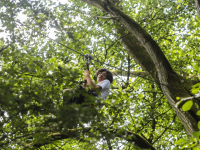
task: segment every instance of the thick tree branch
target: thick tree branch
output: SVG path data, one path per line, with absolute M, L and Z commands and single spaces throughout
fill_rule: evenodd
M 7 46 L 3 46 L 0 50 L 0 53 L 6 49 L 11 45 L 9 43 Z
M 156 149 L 147 141 L 143 138 L 137 134 L 126 130 L 124 129 L 110 129 L 108 130 L 104 128 L 104 129 L 96 127 L 93 128 L 89 127 L 86 128 L 68 129 L 66 132 L 62 133 L 53 133 L 47 137 L 47 138 L 42 141 L 34 143 L 30 143 L 29 145 L 24 146 L 24 148 L 38 148 L 45 145 L 52 143 L 54 141 L 66 139 L 71 138 L 76 138 L 76 139 L 80 137 L 82 135 L 80 134 L 93 133 L 89 131 L 93 130 L 92 129 L 96 131 L 100 131 L 102 135 L 105 135 L 110 137 L 111 138 L 114 136 L 110 136 L 113 134 L 118 137 L 123 138 L 123 139 L 128 141 L 129 142 L 134 142 L 136 146 L 141 147 L 139 148 L 144 148 L 154 150 Z M 93 136 L 95 136 L 94 134 Z
M 131 32 L 127 31 L 125 27 L 117 23 L 117 32 L 123 36 L 127 34 L 128 35 L 121 39 L 121 41 L 123 44 L 123 45 L 129 53 L 132 58 L 136 61 L 136 63 L 140 64 L 143 70 L 153 79 L 157 78 L 156 77 L 156 71 L 155 66 L 149 55 L 145 50 L 145 49 L 138 40 Z
M 129 74 L 129 77 L 144 77 L 144 78 L 149 75 L 145 72 L 143 71 L 129 71 L 131 72 L 127 71 L 115 70 L 111 70 L 111 71 L 115 77 L 117 75 L 126 76 L 126 78 Z
M 199 131 L 197 124 L 200 119 L 200 117 L 196 115 L 197 111 L 197 110 L 194 105 L 190 111 L 184 112 L 179 108 L 175 107 L 176 101 L 176 97 L 186 97 L 190 96 L 190 95 L 185 88 L 183 83 L 181 82 L 180 78 L 172 68 L 170 64 L 166 58 L 164 54 L 158 45 L 153 39 L 150 34 L 149 34 L 134 20 L 123 12 L 116 6 L 110 1 L 106 0 L 108 2 L 106 6 L 102 4 L 100 0 L 82 0 L 82 1 L 97 7 L 105 11 L 113 17 L 113 18 L 117 18 L 117 21 L 122 25 L 131 33 L 132 33 L 144 48 L 144 56 L 146 56 L 149 63 L 145 63 L 145 61 L 138 61 L 138 62 L 142 67 L 154 80 L 161 89 L 166 97 L 168 101 L 185 127 L 187 131 L 191 136 L 194 131 Z M 134 56 L 136 52 L 131 53 L 130 54 L 135 60 Z M 199 101 L 195 101 L 196 104 L 200 106 L 200 102 Z M 151 68 L 150 66 L 149 64 L 151 64 Z
M 195 4 L 196 10 L 199 18 L 200 20 L 200 0 L 195 0 Z

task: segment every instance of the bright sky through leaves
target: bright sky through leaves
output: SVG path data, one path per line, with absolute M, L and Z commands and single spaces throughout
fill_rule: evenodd
M 198 144 L 199 140 L 188 135 L 200 136 L 199 128 L 200 124 L 199 112 L 200 104 L 197 98 L 192 98 L 192 95 L 198 92 L 200 88 L 198 83 L 200 60 L 199 54 L 200 40 L 200 21 L 193 1 L 189 0 L 124 0 L 114 5 L 102 5 L 99 1 L 87 0 L 88 4 L 83 0 L 74 0 L 62 1 L 54 0 L 55 4 L 48 0 L 12 1 L 0 0 L 0 26 L 0 30 L 7 33 L 1 32 L 0 47 L 1 58 L 4 62 L 0 76 L 0 114 L 1 118 L 0 135 L 0 148 L 5 149 L 23 149 L 32 145 L 35 149 L 71 149 L 75 150 L 84 149 L 139 149 L 146 148 L 166 150 L 170 149 L 177 150 L 182 148 L 191 149 Z M 111 92 L 106 100 L 95 98 L 88 98 L 90 108 L 79 105 L 63 105 L 63 89 L 73 89 L 76 96 L 80 94 L 76 89 L 79 81 L 83 81 L 83 72 L 86 67 L 83 54 L 91 54 L 95 60 L 90 68 L 92 79 L 96 80 L 95 71 L 99 68 L 106 68 L 116 73 L 115 79 L 111 87 Z M 16 18 L 28 26 L 24 26 L 15 22 Z M 72 93 L 65 95 L 70 98 Z M 180 99 L 191 97 L 184 101 Z M 100 105 L 104 107 L 96 107 Z

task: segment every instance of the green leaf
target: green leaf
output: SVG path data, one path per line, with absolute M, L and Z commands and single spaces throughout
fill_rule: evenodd
M 196 132 L 192 132 L 194 133 L 192 135 L 197 138 L 199 139 L 200 135 L 200 131 Z
M 78 34 L 77 37 L 78 39 L 81 38 L 81 34 Z
M 198 127 L 200 130 L 200 120 L 198 123 Z
M 194 88 L 196 89 L 192 89 L 191 91 L 193 94 L 197 94 L 199 92 L 199 88 Z
M 184 142 L 184 139 L 180 139 L 176 141 L 175 144 L 180 145 Z
M 141 92 L 138 96 L 139 98 L 143 98 L 143 94 Z
M 194 85 L 193 84 L 192 88 L 199 88 L 200 87 L 200 83 L 198 83 Z
M 189 100 L 191 101 L 187 101 L 182 107 L 182 110 L 185 111 L 186 111 L 190 110 L 193 104 L 193 101 Z
M 199 69 L 199 68 L 198 64 L 195 64 L 194 67 L 194 69 L 198 71 Z
M 198 83 L 194 85 L 193 84 L 191 92 L 194 94 L 197 94 L 199 92 L 200 88 L 200 83 Z
M 119 135 L 123 135 L 124 131 L 123 129 L 118 129 L 120 130 L 117 130 L 116 134 Z
M 200 116 L 200 110 L 198 110 L 196 114 L 199 116 Z
M 192 150 L 200 150 L 200 148 L 196 147 L 193 147 Z

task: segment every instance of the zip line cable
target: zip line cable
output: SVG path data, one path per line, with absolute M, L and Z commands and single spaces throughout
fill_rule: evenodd
M 18 21 L 14 21 L 19 23 L 24 26 L 25 26 L 30 29 L 31 29 L 47 38 L 69 49 L 70 49 L 70 50 L 75 52 L 82 56 L 86 56 L 85 55 L 77 51 L 76 50 L 69 47 L 53 39 L 46 35 L 41 33 L 42 32 L 36 31 L 36 30 L 32 28 L 27 26 L 27 25 L 22 24 L 21 22 L 17 20 Z M 129 73 L 137 77 L 140 77 L 144 79 L 152 82 L 156 82 L 160 84 L 161 85 L 172 88 L 178 90 L 180 90 L 186 93 L 185 90 L 180 89 L 173 86 L 170 86 L 162 83 L 158 80 L 156 81 L 148 78 L 142 77 L 144 76 L 137 75 L 133 73 Z M 93 60 L 98 62 L 100 62 L 98 63 L 105 64 L 107 66 L 109 66 L 113 68 L 117 69 L 121 71 L 123 71 L 127 73 L 129 72 L 127 71 L 126 71 L 120 68 L 118 68 L 107 63 L 99 61 L 97 58 L 96 60 Z M 112 42 L 111 46 L 114 45 Z M 121 80 L 124 82 L 122 79 Z M 121 38 L 123 38 L 122 36 Z M 119 79 L 119 76 L 118 77 Z
M 82 56 L 85 57 L 85 55 L 81 53 L 76 50 L 69 47 L 64 44 L 61 43 L 57 41 L 42 33 L 38 31 L 37 31 L 34 29 L 25 24 L 21 23 L 18 19 L 16 22 L 17 22 L 21 25 L 26 27 L 34 31 L 47 38 L 53 41 L 54 42 L 58 43 L 58 44 L 63 46 L 71 50 L 72 51 L 73 51 Z M 102 62 L 97 59 L 95 60 L 94 58 L 94 61 L 98 62 L 102 64 L 106 64 L 105 65 L 109 66 L 109 64 L 107 64 L 103 62 Z M 118 78 L 119 78 L 124 82 L 126 82 L 122 79 L 116 74 L 114 75 L 118 76 Z M 110 65 L 110 67 L 112 67 L 119 70 L 120 69 Z M 125 71 L 126 72 L 125 70 L 121 70 L 121 71 Z
M 85 57 L 85 55 L 81 53 L 76 50 L 69 47 L 64 44 L 61 43 L 57 41 L 42 33 L 38 31 L 37 31 L 34 29 L 25 24 L 22 23 L 18 20 L 14 21 L 17 22 L 23 26 L 24 26 L 32 30 L 45 37 L 60 45 L 61 45 L 72 51 L 73 51 L 78 54 L 84 57 Z M 129 72 L 120 68 L 118 68 L 109 64 L 109 63 L 102 62 L 97 59 L 92 59 L 97 62 L 105 65 L 118 70 L 123 71 L 127 73 Z M 151 79 L 147 78 L 146 78 L 140 75 L 132 73 L 129 73 L 137 77 L 140 77 L 144 79 L 152 82 L 157 82 Z M 174 88 L 174 89 L 184 91 L 181 89 L 179 89 L 165 84 L 160 82 L 158 82 L 159 84 L 164 86 Z
M 26 27 L 33 30 L 43 36 L 50 39 L 51 40 L 71 50 L 84 57 L 85 55 L 77 51 L 76 50 L 69 47 L 57 41 L 42 33 L 38 31 L 37 31 L 34 29 L 25 24 L 22 23 L 18 20 L 15 21 L 17 22 L 23 26 L 27 26 Z M 99 61 L 99 60 L 95 55 L 96 61 L 94 58 L 93 60 L 101 64 L 104 64 L 105 65 L 121 71 L 123 71 L 127 73 L 129 72 L 125 70 L 123 70 L 120 68 L 118 68 L 107 63 Z M 137 77 L 140 77 L 144 79 L 148 80 L 152 82 L 156 82 L 155 81 L 144 77 L 139 75 L 137 75 L 133 73 L 130 73 L 133 75 Z M 115 73 L 114 73 L 117 77 L 121 79 L 125 84 L 126 82 L 124 80 Z M 127 36 L 127 35 L 130 33 L 126 34 L 123 36 L 117 39 L 121 39 Z M 113 46 L 116 42 L 113 42 L 109 47 L 108 49 Z M 66 7 L 66 6 L 61 4 L 61 5 Z
M 57 42 L 56 43 L 63 46 L 72 51 L 73 51 L 78 54 L 84 57 L 85 57 L 85 55 L 81 53 L 76 50 L 69 47 L 64 44 L 61 43 L 57 41 L 42 33 L 38 31 L 37 31 L 34 29 L 25 24 L 21 23 L 18 19 L 16 22 L 17 22 L 21 25 L 26 27 L 32 30 L 33 30 L 43 36 L 53 41 L 53 42 Z M 109 63 L 102 62 L 95 57 L 97 56 L 92 56 L 96 58 L 97 59 L 92 59 L 97 62 L 105 65 L 118 70 L 123 71 L 127 73 L 129 71 L 124 70 L 120 68 L 118 68 L 109 64 Z M 137 75 L 133 73 L 131 73 L 132 75 L 140 77 L 144 79 L 149 80 L 154 82 L 154 80 L 149 79 L 139 75 Z

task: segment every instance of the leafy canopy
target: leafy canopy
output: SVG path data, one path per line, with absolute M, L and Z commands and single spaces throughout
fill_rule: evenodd
M 193 147 L 198 140 L 193 138 L 186 142 L 187 136 L 182 125 L 169 105 L 163 94 L 153 81 L 147 77 L 143 78 L 137 76 L 129 77 L 122 70 L 130 70 L 130 72 L 142 71 L 141 67 L 133 60 L 132 60 L 120 41 L 120 37 L 114 28 L 116 20 L 113 19 L 104 12 L 77 0 L 70 0 L 66 1 L 62 4 L 51 0 L 32 1 L 13 1 L 1 0 L 0 5 L 1 27 L 0 32 L 5 34 L 0 41 L 0 47 L 10 46 L 0 52 L 3 67 L 0 73 L 0 95 L 1 123 L 0 144 L 2 148 L 13 149 L 18 149 L 24 147 L 31 147 L 31 143 L 47 143 L 42 145 L 39 149 L 107 149 L 111 147 L 114 149 L 134 149 L 135 147 L 131 140 L 134 139 L 133 133 L 139 134 L 157 149 L 169 149 L 178 144 L 177 148 Z M 193 2 L 188 0 L 179 0 L 173 1 L 161 0 L 139 0 L 135 1 L 131 0 L 124 0 L 119 5 L 125 13 L 136 20 L 157 42 L 163 51 L 176 72 L 186 78 L 192 77 L 199 74 L 199 46 L 200 41 L 199 34 L 199 21 L 195 11 Z M 101 101 L 97 99 L 97 103 L 103 103 L 104 107 L 100 110 L 96 107 L 86 108 L 76 105 L 69 106 L 66 108 L 63 104 L 63 89 L 68 88 L 74 89 L 79 81 L 83 80 L 83 71 L 86 67 L 84 62 L 83 55 L 89 53 L 95 58 L 90 68 L 93 79 L 95 80 L 94 72 L 99 68 L 105 68 L 117 72 L 112 88 L 111 93 L 106 101 Z M 61 133 L 65 135 L 63 139 L 55 141 L 49 137 L 59 138 L 54 133 Z M 182 108 L 186 111 L 189 110 L 190 101 Z M 128 133 L 123 131 L 131 131 L 130 137 Z

